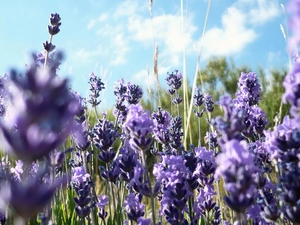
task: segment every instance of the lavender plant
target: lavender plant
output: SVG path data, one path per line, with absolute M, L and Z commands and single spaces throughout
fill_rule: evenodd
M 254 72 L 242 72 L 237 84 L 238 89 L 233 97 L 225 95 L 215 102 L 213 96 L 197 88 L 193 97 L 198 128 L 196 147 L 190 143 L 183 143 L 186 126 L 179 104 L 186 99 L 181 97 L 181 86 L 185 81 L 179 70 L 167 74 L 167 80 L 170 108 L 159 106 L 152 112 L 146 110 L 140 102 L 144 92 L 139 86 L 130 82 L 126 83 L 123 79 L 115 83 L 114 92 L 116 99 L 112 112 L 113 118 L 106 111 L 98 115 L 101 91 L 105 88 L 101 78 L 92 73 L 89 78 L 90 92 L 88 99 L 83 98 L 75 91 L 69 89 L 67 79 L 59 78 L 58 71 L 63 55 L 55 49 L 51 39 L 60 32 L 61 20 L 59 14 L 51 14 L 48 28 L 50 39 L 43 44 L 44 52 L 34 55 L 33 61 L 23 74 L 14 70 L 0 78 L 0 125 L 4 155 L 0 162 L 0 224 L 37 224 L 36 217 L 39 213 L 40 224 L 128 224 L 132 225 L 169 224 L 213 225 L 224 224 L 300 224 L 300 198 L 299 139 L 300 135 L 299 106 L 299 60 L 294 61 L 294 66 L 283 82 L 286 91 L 283 96 L 283 101 L 291 105 L 290 115 L 286 115 L 281 123 L 272 129 L 266 130 L 268 123 L 265 112 L 261 109 L 259 103 L 262 98 L 259 80 Z M 298 47 L 299 4 L 299 0 L 291 1 L 292 43 Z M 203 143 L 200 130 L 200 117 L 206 117 L 208 129 Z M 212 113 L 218 113 L 217 104 L 222 110 L 222 114 L 213 117 Z M 97 118 L 96 124 L 91 124 L 91 114 Z

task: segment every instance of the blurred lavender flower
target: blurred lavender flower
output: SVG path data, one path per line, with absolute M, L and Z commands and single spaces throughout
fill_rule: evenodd
M 101 166 L 99 166 L 100 173 L 101 177 L 107 181 L 113 182 L 113 183 L 117 181 L 121 172 L 121 171 L 117 162 L 115 161 L 114 161 L 107 167 L 109 168 L 105 168 Z
M 253 195 L 255 184 L 253 179 L 252 174 L 260 170 L 254 166 L 254 157 L 247 149 L 246 142 L 240 142 L 234 139 L 229 141 L 221 146 L 222 152 L 217 156 L 216 161 L 218 165 L 215 175 L 216 178 L 223 177 L 225 184 L 225 189 L 228 194 L 224 198 L 225 203 L 233 210 L 239 213 L 245 213 L 246 209 L 252 204 L 254 200 Z
M 253 135 L 258 138 L 259 138 L 259 136 L 263 135 L 263 132 L 266 126 L 269 122 L 268 122 L 266 114 L 261 108 L 256 105 L 249 107 L 248 114 L 246 121 L 247 131 L 243 133 L 248 135 L 247 136 Z
M 159 106 L 157 110 L 157 111 L 152 113 L 153 127 L 152 131 L 153 135 L 154 138 L 158 141 L 163 144 L 167 144 L 168 143 L 170 139 L 169 134 L 170 121 L 170 117 L 169 113 L 165 110 L 162 110 Z
M 187 204 L 188 199 L 192 194 L 189 187 L 188 178 L 191 177 L 191 172 L 187 168 L 183 156 L 179 155 L 178 156 L 172 155 L 162 155 L 162 162 L 154 165 L 153 174 L 156 178 L 157 182 L 162 183 L 162 192 L 159 198 L 161 203 L 161 209 L 160 214 L 163 215 L 170 224 L 176 224 L 181 223 L 185 224 L 187 222 L 184 216 L 184 212 L 187 211 L 186 202 Z
M 93 142 L 95 146 L 99 151 L 98 157 L 100 161 L 107 163 L 111 162 L 115 156 L 116 152 L 114 151 L 113 150 L 112 146 L 115 141 L 119 136 L 117 130 L 114 126 L 113 122 L 111 122 L 107 119 L 105 114 L 103 114 L 103 118 L 98 120 L 98 122 L 94 127 L 92 132 Z
M 172 149 L 171 151 L 174 153 L 183 151 L 184 147 L 181 139 L 183 135 L 182 126 L 182 118 L 179 116 L 175 116 L 177 117 L 171 117 L 170 129 L 169 131 L 170 141 L 170 145 Z
M 76 127 L 77 127 L 72 133 L 72 138 L 73 138 L 76 145 L 76 149 L 80 151 L 85 151 L 89 148 L 91 143 L 90 140 L 90 133 L 88 130 L 88 125 L 86 121 L 81 124 L 77 124 Z
M 292 55 L 293 55 L 298 52 L 298 47 L 300 43 L 300 34 L 299 30 L 300 26 L 300 15 L 299 11 L 300 9 L 300 5 L 298 0 L 290 0 L 288 5 L 287 6 L 287 11 L 289 14 L 289 27 L 292 32 L 292 35 L 289 36 L 288 43 L 289 50 L 291 54 Z
M 181 87 L 182 83 L 182 74 L 177 70 L 175 70 L 175 71 L 170 74 L 171 73 L 167 73 L 167 79 L 166 77 L 167 84 L 169 87 L 175 90 L 177 90 Z
M 245 121 L 246 129 L 243 133 L 244 136 L 249 137 L 253 137 L 258 140 L 262 134 L 265 127 L 268 123 L 265 112 L 260 108 L 258 107 L 258 103 L 260 99 L 261 87 L 259 83 L 257 78 L 256 73 L 252 72 L 248 73 L 242 73 L 238 83 L 238 90 L 236 93 L 236 98 L 232 101 L 235 107 L 245 110 Z
M 96 205 L 98 208 L 98 213 L 99 219 L 100 217 L 103 221 L 106 218 L 108 214 L 106 210 L 105 212 L 105 205 L 106 207 L 109 203 L 109 199 L 107 195 L 99 195 L 98 198 L 98 203 L 97 201 Z
M 78 196 L 74 198 L 75 204 L 76 202 L 75 210 L 76 214 L 81 218 L 83 218 L 87 217 L 90 213 L 91 207 L 93 207 L 93 197 L 91 194 L 91 182 L 89 181 L 90 175 L 86 173 L 83 167 L 75 167 L 73 168 L 72 169 L 72 179 L 71 183 L 77 195 Z
M 212 131 L 214 132 L 206 132 L 206 136 L 204 137 L 205 143 L 207 143 L 210 149 L 215 150 L 218 146 L 218 135 L 216 131 Z
M 204 97 L 200 88 L 196 88 L 195 91 L 195 95 L 193 96 L 194 102 L 194 106 L 199 107 L 203 105 L 204 101 Z
M 11 101 L 1 127 L 4 137 L 10 147 L 10 153 L 14 153 L 18 158 L 24 161 L 31 161 L 42 158 L 62 144 L 74 127 L 73 117 L 76 115 L 78 108 L 78 101 L 70 93 L 66 79 L 58 79 L 53 72 L 38 68 L 37 65 L 31 65 L 25 75 L 21 77 L 15 70 L 11 71 L 11 80 L 12 84 L 11 93 Z M 11 128 L 16 128 L 16 130 Z
M 282 204 L 283 209 L 282 209 L 286 217 L 290 222 L 295 223 L 295 224 L 300 223 L 300 195 L 299 191 L 300 187 L 300 168 L 298 167 L 293 167 L 288 170 L 284 170 L 279 182 L 279 194 L 278 198 L 279 198 Z
M 242 133 L 246 128 L 245 124 L 246 112 L 243 108 L 236 108 L 233 103 L 230 96 L 226 95 L 221 97 L 218 103 L 222 108 L 224 113 L 224 117 L 223 118 L 219 116 L 212 119 L 211 124 L 215 126 L 217 131 L 222 135 L 222 136 L 219 141 L 221 145 L 228 141 L 234 139 L 242 140 L 243 138 Z
M 198 117 L 202 117 L 203 113 L 204 113 L 205 109 L 200 110 L 199 108 L 204 104 L 204 97 L 202 93 L 200 88 L 196 88 L 195 91 L 195 95 L 193 96 L 194 102 L 194 106 L 198 108 L 198 110 L 194 110 L 195 115 Z
M 127 91 L 127 87 L 124 83 L 124 80 L 122 79 L 114 83 L 114 95 L 117 97 L 115 106 L 114 104 L 114 109 L 113 113 L 117 120 L 119 120 L 119 119 L 123 122 L 126 118 L 127 112 L 127 108 L 125 105 L 125 96 Z
M 90 98 L 88 102 L 93 106 L 91 107 L 95 107 L 101 103 L 101 100 L 98 100 L 99 96 L 100 96 L 100 92 L 104 89 L 105 89 L 104 84 L 101 80 L 101 78 L 100 78 L 93 73 L 91 73 L 90 76 L 89 81 L 90 87 L 90 91 L 91 91 L 89 96 Z
M 283 87 L 285 88 L 285 92 L 282 97 L 283 104 L 289 102 L 291 105 L 290 111 L 291 115 L 296 116 L 297 116 L 297 112 L 298 114 L 300 110 L 300 81 L 299 76 L 300 68 L 300 64 L 299 62 L 295 62 L 292 69 L 286 76 L 283 82 Z
M 14 163 L 16 163 L 15 167 L 12 167 L 10 170 L 11 174 L 13 174 L 15 180 L 20 181 L 21 181 L 21 176 L 23 173 L 23 162 L 20 160 L 18 160 Z
M 0 76 L 0 121 L 1 123 L 3 116 L 5 115 L 7 104 L 8 106 L 9 95 L 8 91 L 9 87 L 9 82 L 8 75 L 6 74 L 2 75 L 4 76 Z
M 35 214 L 42 210 L 46 205 L 50 203 L 53 196 L 57 188 L 61 187 L 61 186 L 66 184 L 66 177 L 63 177 L 56 179 L 52 182 L 44 183 L 44 177 L 48 172 L 45 167 L 41 167 L 38 171 L 35 177 L 29 176 L 25 178 L 20 181 L 13 178 L 8 178 L 6 182 L 2 184 L 0 192 L 1 205 L 5 207 L 11 207 L 18 215 L 26 220 L 34 214 Z
M 297 162 L 298 155 L 300 150 L 300 128 L 299 126 L 300 122 L 300 118 L 296 118 L 290 119 L 289 116 L 285 116 L 282 123 L 276 127 L 274 131 L 265 131 L 266 138 L 265 139 L 265 145 L 267 150 L 270 155 L 271 159 L 274 159 L 280 163 L 288 164 L 289 163 Z
M 181 94 L 177 94 L 176 96 L 172 98 L 172 103 L 176 105 L 179 105 L 182 101 L 183 100 L 180 95 Z
M 217 165 L 216 166 L 214 155 L 214 151 L 210 150 L 208 150 L 204 147 L 200 147 L 202 148 L 195 148 L 196 158 L 198 159 L 197 162 L 196 167 L 193 173 L 195 176 L 196 174 L 199 179 L 204 176 L 207 179 L 209 179 L 212 180 L 207 183 L 212 185 L 213 179 L 214 181 L 213 176 L 211 177 L 210 175 L 214 175 L 215 170 Z
M 128 83 L 127 87 L 127 91 L 125 97 L 125 98 L 129 104 L 138 104 L 139 100 L 142 98 L 143 92 L 141 88 L 137 85 L 129 83 Z
M 120 152 L 116 160 L 115 161 L 117 162 L 117 166 L 119 167 L 121 172 L 120 175 L 121 179 L 125 181 L 129 181 L 133 179 L 134 173 L 134 169 L 138 162 L 138 158 L 139 154 L 133 150 L 129 148 L 130 149 L 124 148 L 126 147 L 121 147 Z
M 123 208 L 127 215 L 129 219 L 134 221 L 137 222 L 139 218 L 144 216 L 144 213 L 145 205 L 141 203 L 140 195 L 138 194 L 130 193 L 129 195 L 125 197 L 125 200 L 123 204 Z
M 143 218 L 145 217 L 140 217 L 139 219 L 138 217 L 137 224 L 138 225 L 150 225 L 151 223 L 151 219 Z
M 246 73 L 242 72 L 238 82 L 238 90 L 236 93 L 236 98 L 239 99 L 240 99 L 245 102 L 250 106 L 257 105 L 260 99 L 261 86 L 260 85 L 257 78 L 256 73 L 252 72 Z
M 212 96 L 210 94 L 206 93 L 204 96 L 204 106 L 206 111 L 209 112 L 213 112 L 214 108 L 214 102 L 212 100 Z
M 153 122 L 150 117 L 150 112 L 148 111 L 144 111 L 144 110 L 141 105 L 137 104 L 138 105 L 130 105 L 128 108 L 128 113 L 127 118 L 123 125 L 123 131 L 127 132 L 129 135 L 128 139 L 130 139 L 128 143 L 132 149 L 134 149 L 137 151 L 141 150 L 142 151 L 148 150 L 150 146 L 152 139 L 153 138 L 147 136 L 152 132 Z
M 122 79 L 117 82 L 115 82 L 114 89 L 114 93 L 117 98 L 114 107 L 113 113 L 119 124 L 122 125 L 126 119 L 126 117 L 128 113 L 128 105 L 131 105 L 138 104 L 143 94 L 143 92 L 141 88 L 137 85 L 129 83 L 126 85 L 123 79 Z M 126 106 L 126 102 L 129 104 L 127 105 Z

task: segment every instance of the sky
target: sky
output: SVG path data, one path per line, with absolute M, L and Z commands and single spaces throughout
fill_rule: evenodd
M 70 78 L 70 83 L 73 89 L 81 93 L 82 97 L 88 97 L 88 85 L 89 75 L 93 72 L 104 81 L 106 88 L 102 94 L 102 108 L 113 106 L 113 86 L 114 82 L 123 78 L 127 82 L 135 83 L 142 86 L 145 93 L 148 85 L 154 86 L 153 65 L 154 46 L 158 45 L 158 73 L 160 82 L 164 83 L 167 73 L 176 70 L 183 71 L 183 49 L 185 49 L 186 61 L 186 70 L 189 80 L 193 79 L 201 43 L 202 33 L 208 4 L 208 0 L 153 0 L 151 21 L 149 9 L 149 0 L 54 0 L 50 1 L 30 0 L 14 0 L 2 1 L 0 11 L 0 75 L 9 72 L 11 68 L 17 68 L 24 71 L 26 63 L 30 62 L 30 54 L 43 51 L 42 43 L 49 39 L 47 29 L 50 13 L 60 13 L 62 24 L 60 33 L 53 38 L 53 44 L 65 53 L 65 59 L 60 67 L 59 76 Z M 266 72 L 273 68 L 285 68 L 288 64 L 288 56 L 286 52 L 286 43 L 280 25 L 286 30 L 286 18 L 281 5 L 286 5 L 287 0 L 212 0 L 201 52 L 200 64 L 202 68 L 211 56 L 224 56 L 231 57 L 237 65 L 248 65 L 255 69 L 259 66 L 263 67 Z M 183 11 L 183 21 L 181 14 Z

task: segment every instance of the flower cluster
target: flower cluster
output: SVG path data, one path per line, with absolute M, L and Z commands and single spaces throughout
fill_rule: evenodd
M 93 73 L 89 76 L 90 94 L 87 100 L 69 88 L 67 79 L 60 78 L 57 74 L 63 55 L 55 50 L 52 40 L 53 36 L 60 32 L 61 20 L 59 14 L 51 14 L 48 29 L 51 39 L 43 44 L 45 51 L 33 56 L 34 62 L 28 66 L 24 74 L 14 70 L 0 78 L 0 125 L 3 147 L 7 154 L 0 162 L 0 224 L 9 223 L 26 224 L 38 214 L 42 224 L 61 223 L 76 223 L 78 218 L 81 224 L 128 224 L 146 225 L 167 223 L 172 225 L 221 224 L 230 224 L 227 219 L 233 224 L 259 224 L 263 225 L 286 224 L 300 224 L 300 122 L 299 109 L 300 85 L 299 78 L 300 60 L 295 60 L 293 68 L 287 75 L 283 83 L 286 90 L 282 100 L 291 104 L 290 115 L 286 115 L 275 127 L 266 131 L 268 123 L 265 112 L 258 106 L 261 99 L 261 87 L 255 72 L 242 73 L 237 83 L 238 89 L 233 98 L 228 95 L 222 96 L 217 103 L 224 115 L 213 117 L 212 112 L 218 113 L 211 94 L 203 94 L 200 88 L 196 88 L 193 98 L 198 129 L 198 139 L 192 140 L 184 136 L 183 127 L 192 128 L 181 115 L 181 89 L 183 82 L 182 74 L 177 70 L 167 74 L 168 93 L 172 98 L 167 100 L 171 105 L 167 112 L 165 101 L 151 113 L 139 103 L 144 91 L 138 85 L 120 80 L 114 84 L 114 92 L 116 99 L 113 111 L 98 116 L 97 107 L 100 103 L 100 92 L 105 88 L 102 80 Z M 297 46 L 300 42 L 299 34 L 300 8 L 300 0 L 294 0 L 290 7 L 293 35 L 291 44 Z M 206 113 L 209 130 L 204 138 L 205 142 L 201 142 L 200 122 Z M 59 205 L 60 196 L 66 193 L 66 205 Z M 69 188 L 56 194 L 56 190 L 61 188 L 67 184 Z M 91 104 L 92 112 L 87 114 L 87 102 Z M 91 113 L 95 114 L 97 119 L 93 124 Z M 61 215 L 67 206 L 72 210 Z M 49 221 L 57 217 L 63 221 Z M 115 122 L 110 119 L 112 113 L 115 117 Z M 197 148 L 191 143 L 198 142 Z

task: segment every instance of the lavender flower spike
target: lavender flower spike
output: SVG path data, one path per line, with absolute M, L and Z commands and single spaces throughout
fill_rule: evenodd
M 259 171 L 254 164 L 254 155 L 247 151 L 246 142 L 240 142 L 234 139 L 229 141 L 225 144 L 221 146 L 223 152 L 216 157 L 216 163 L 219 165 L 216 171 L 215 176 L 216 178 L 223 177 L 225 184 L 225 188 L 228 194 L 224 198 L 226 204 L 235 211 L 239 213 L 245 213 L 246 209 L 253 203 L 254 199 L 254 193 L 255 183 L 252 177 L 252 174 Z
M 76 114 L 78 110 L 78 100 L 70 93 L 67 79 L 58 79 L 55 72 L 47 69 L 42 69 L 37 65 L 33 63 L 29 68 L 25 75 L 21 76 L 15 70 L 11 71 L 11 80 L 12 84 L 10 96 L 11 100 L 10 104 L 7 108 L 7 112 L 4 117 L 4 120 L 0 128 L 6 141 L 10 148 L 9 153 L 13 153 L 18 158 L 24 161 L 33 161 L 48 155 L 52 151 L 63 143 L 74 127 L 73 118 Z
M 1 185 L 0 196 L 0 208 L 5 208 L 9 206 L 14 210 L 14 212 L 24 219 L 26 220 L 34 214 L 40 211 L 48 204 L 49 204 L 57 188 L 67 183 L 65 177 L 57 179 L 52 183 L 41 183 L 47 172 L 44 167 L 37 172 L 36 177 L 29 176 L 24 180 L 20 181 L 13 178 L 8 179 L 8 184 L 4 183 Z

